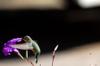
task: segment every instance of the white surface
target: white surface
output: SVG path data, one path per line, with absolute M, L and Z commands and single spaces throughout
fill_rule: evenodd
M 64 1 L 62 0 L 0 0 L 0 9 L 16 9 L 29 8 L 42 9 L 53 9 L 51 8 L 58 9 L 62 9 L 64 6 Z
M 100 6 L 100 0 L 77 0 L 79 5 L 84 8 L 90 8 Z
M 64 51 L 65 52 L 58 52 L 56 55 L 55 62 L 54 66 L 100 66 L 100 43 L 98 42 L 99 43 L 95 43 L 85 46 L 83 46 L 77 47 L 73 49 Z M 26 62 L 21 62 L 17 60 L 19 59 L 15 60 L 8 60 L 0 61 L 0 66 L 32 66 Z M 44 66 L 51 66 L 51 58 L 52 60 L 51 54 L 46 54 L 48 55 L 42 55 L 39 61 L 39 63 L 43 64 L 41 65 Z M 39 64 L 38 64 L 34 66 L 39 66 Z M 30 59 L 33 60 L 33 58 Z

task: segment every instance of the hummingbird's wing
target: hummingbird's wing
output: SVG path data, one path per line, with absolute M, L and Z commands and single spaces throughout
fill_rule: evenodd
M 20 44 L 10 45 L 11 47 L 23 50 L 32 50 L 34 48 L 29 44 L 31 43 L 24 43 Z

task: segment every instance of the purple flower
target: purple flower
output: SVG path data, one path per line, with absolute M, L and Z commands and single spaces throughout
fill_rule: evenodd
M 12 47 L 9 45 L 13 45 L 17 43 L 22 41 L 22 38 L 14 38 L 8 41 L 9 42 L 4 43 L 4 46 L 2 52 L 3 52 L 5 56 L 10 55 L 11 55 L 12 52 L 14 52 L 18 53 L 19 52 L 18 49 Z

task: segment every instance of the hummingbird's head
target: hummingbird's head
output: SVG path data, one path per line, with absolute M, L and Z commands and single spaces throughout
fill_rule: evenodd
M 26 42 L 31 42 L 31 40 L 32 40 L 30 36 L 26 36 L 22 39 Z

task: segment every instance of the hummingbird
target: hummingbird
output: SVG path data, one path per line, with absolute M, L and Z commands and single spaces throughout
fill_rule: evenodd
M 32 39 L 31 37 L 27 35 L 28 36 L 23 37 L 23 40 L 26 42 L 24 43 L 11 45 L 11 47 L 16 48 L 22 50 L 26 50 L 26 57 L 28 60 L 28 50 L 31 50 L 35 55 L 35 61 L 37 64 L 38 60 L 39 56 L 40 56 L 41 52 L 40 48 L 37 42 L 33 40 Z

